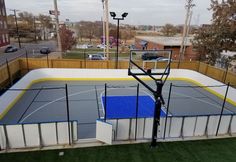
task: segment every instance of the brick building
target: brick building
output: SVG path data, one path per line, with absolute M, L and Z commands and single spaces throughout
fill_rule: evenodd
M 0 0 L 0 47 L 8 45 L 10 43 L 9 34 L 8 36 L 7 20 L 7 16 L 6 11 L 5 2 L 4 0 Z
M 179 59 L 179 54 L 181 46 L 182 38 L 183 37 L 166 37 L 158 36 L 160 37 L 155 36 L 155 37 L 142 36 L 138 36 L 136 37 L 135 38 L 135 44 L 136 48 L 141 49 L 153 50 L 155 49 L 164 50 L 169 49 L 173 51 L 172 59 L 176 60 Z M 199 56 L 198 55 L 194 50 L 193 52 L 193 47 L 190 40 L 192 39 L 189 36 L 185 44 L 186 48 L 184 58 L 186 60 L 194 60 L 198 59 Z

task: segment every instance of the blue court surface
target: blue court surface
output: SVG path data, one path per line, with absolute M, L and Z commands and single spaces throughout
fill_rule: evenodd
M 152 118 L 154 115 L 154 109 L 155 103 L 153 99 L 149 96 L 139 96 L 138 99 L 138 107 L 136 106 L 137 100 L 137 96 L 107 96 L 106 99 L 106 118 L 109 119 L 119 119 L 132 118 L 136 118 L 136 113 L 138 118 Z M 105 96 L 102 97 L 103 108 L 105 109 Z M 161 117 L 164 117 L 166 114 L 161 108 Z

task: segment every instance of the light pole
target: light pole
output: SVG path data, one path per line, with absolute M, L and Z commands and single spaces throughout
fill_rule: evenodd
M 62 47 L 60 34 L 59 29 L 59 13 L 57 4 L 57 0 L 54 0 L 54 9 L 56 24 L 56 31 L 57 35 L 58 49 L 60 53 L 60 57 L 62 58 L 62 52 L 61 54 L 62 50 Z
M 113 19 L 113 20 L 117 20 L 117 38 L 116 42 L 117 46 L 116 55 L 116 61 L 115 68 L 118 69 L 118 57 L 119 43 L 119 26 L 120 20 L 124 20 L 125 17 L 127 17 L 128 13 L 126 13 L 126 12 L 121 15 L 123 17 L 118 18 L 117 16 L 116 18 L 116 13 L 114 12 L 110 12 L 110 14 Z

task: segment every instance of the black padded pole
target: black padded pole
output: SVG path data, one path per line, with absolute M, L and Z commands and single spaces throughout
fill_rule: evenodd
M 160 123 L 160 118 L 161 104 L 161 100 L 159 98 L 155 98 L 155 103 L 154 116 L 153 123 L 152 136 L 151 147 L 156 147 L 157 143 L 157 136 L 158 126 Z

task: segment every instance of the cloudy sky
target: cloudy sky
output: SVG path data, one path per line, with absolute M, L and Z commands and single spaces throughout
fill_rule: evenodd
M 117 12 L 117 15 L 121 14 L 124 12 L 128 12 L 129 14 L 127 18 L 122 22 L 125 23 L 135 25 L 145 24 L 146 25 L 163 25 L 167 23 L 176 24 L 184 24 L 185 16 L 186 12 L 185 8 L 186 0 L 109 0 L 109 10 Z M 70 19 L 70 21 L 92 20 L 101 20 L 102 14 L 102 4 L 101 0 L 58 0 L 58 7 L 61 13 L 60 20 L 63 21 L 66 19 Z M 9 9 L 17 9 L 21 11 L 26 11 L 31 12 L 36 15 L 40 13 L 44 14 L 48 14 L 49 10 L 53 9 L 53 0 L 5 0 L 7 12 L 10 13 Z M 210 6 L 210 0 L 194 0 L 196 7 L 193 8 L 193 13 L 192 24 L 196 25 L 196 24 L 200 25 L 201 24 L 209 23 L 211 19 L 211 13 L 208 9 Z M 110 19 L 111 23 L 113 21 Z

